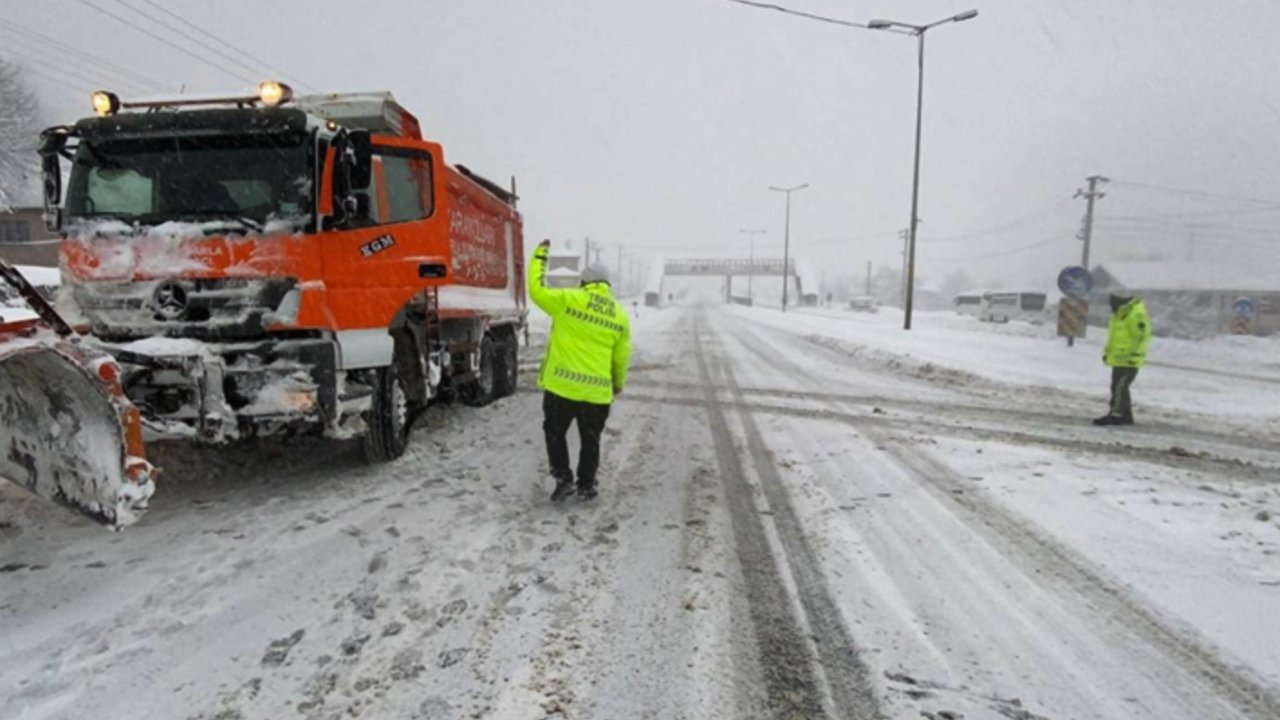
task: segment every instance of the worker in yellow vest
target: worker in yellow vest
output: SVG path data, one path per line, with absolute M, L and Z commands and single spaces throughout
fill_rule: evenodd
M 612 295 L 607 268 L 592 264 L 581 273 L 579 288 L 549 288 L 545 281 L 550 240 L 543 240 L 536 249 L 529 267 L 528 289 L 531 300 L 552 318 L 552 324 L 538 379 L 538 386 L 543 389 L 544 431 L 551 473 L 557 483 L 550 499 L 559 502 L 574 493 L 574 474 L 570 467 L 566 435 L 570 425 L 576 421 L 581 444 L 577 472 L 576 487 L 578 496 L 585 501 L 596 497 L 601 438 L 614 398 L 625 386 L 631 349 L 629 316 Z
M 1139 371 L 1145 364 L 1153 329 L 1147 308 L 1141 299 L 1113 293 L 1109 297 L 1112 313 L 1109 322 L 1109 334 L 1103 357 L 1104 364 L 1112 368 L 1111 399 L 1109 413 L 1092 421 L 1094 425 L 1132 425 L 1134 422 L 1130 389 Z

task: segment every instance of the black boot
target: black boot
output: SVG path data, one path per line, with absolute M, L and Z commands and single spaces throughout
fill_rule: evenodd
M 1096 426 L 1110 426 L 1124 424 L 1122 416 L 1112 414 L 1108 414 L 1092 420 L 1092 424 Z
M 596 481 L 592 480 L 587 482 L 579 481 L 577 488 L 577 493 L 580 500 L 590 500 L 595 498 L 598 494 Z
M 557 483 L 551 497 L 552 502 L 559 502 L 568 498 L 574 491 L 574 484 L 572 478 L 557 478 Z

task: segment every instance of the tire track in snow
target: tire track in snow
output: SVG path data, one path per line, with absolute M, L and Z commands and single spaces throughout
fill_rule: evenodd
M 732 439 L 727 420 L 712 385 L 710 367 L 728 373 L 713 357 L 709 363 L 702 343 L 700 323 L 694 323 L 695 355 L 700 376 L 706 386 L 705 398 L 721 475 L 727 485 L 726 494 L 738 553 L 747 588 L 750 611 L 768 691 L 768 704 L 775 717 L 808 719 L 826 716 L 823 690 L 812 661 L 817 660 L 824 666 L 828 689 L 837 717 L 851 720 L 881 718 L 879 704 L 853 642 L 824 581 L 761 438 L 749 413 L 741 412 L 751 456 L 773 513 L 785 560 L 793 578 L 811 633 L 813 646 L 806 642 L 799 618 L 795 617 L 785 582 L 771 550 L 769 540 Z
M 822 402 L 894 407 L 924 413 L 949 415 L 958 419 L 968 415 L 982 416 L 993 420 L 1029 422 L 1037 423 L 1057 429 L 1066 428 L 1085 431 L 1092 430 L 1090 426 L 1083 424 L 1079 413 L 1053 412 L 1044 409 L 1030 410 L 1023 406 L 1014 407 L 989 405 L 964 404 L 949 400 L 926 400 L 918 398 L 897 398 L 876 394 L 858 394 L 800 390 L 781 388 L 748 386 L 736 388 L 744 395 L 799 400 L 814 400 Z M 1123 439 L 1131 436 L 1169 438 L 1256 451 L 1280 453 L 1280 443 L 1262 438 L 1245 437 L 1232 433 L 1190 429 L 1162 422 L 1145 422 L 1140 425 L 1106 429 L 1107 434 Z M 681 389 L 701 390 L 696 383 L 657 383 L 642 379 L 630 384 L 642 387 L 659 387 L 669 390 Z M 728 392 L 730 388 L 720 386 L 718 390 Z
M 1230 706 L 1239 716 L 1253 720 L 1273 720 L 1280 717 L 1280 693 L 1246 669 L 1233 666 L 1192 630 L 1184 630 L 1127 593 L 1121 584 L 1111 579 L 1075 551 L 1053 539 L 995 501 L 971 491 L 958 474 L 917 448 L 905 445 L 893 435 L 869 422 L 858 423 L 860 431 L 872 440 L 925 487 L 933 488 L 937 497 L 976 519 L 970 525 L 987 536 L 1005 555 L 1039 577 L 1050 579 L 1085 604 L 1110 632 L 1142 642 L 1216 698 Z M 779 371 L 821 387 L 823 382 L 802 366 L 763 343 L 752 342 L 751 331 L 740 324 L 728 332 L 743 346 Z M 1170 686 L 1178 693 L 1187 690 L 1173 681 Z
M 870 425 L 906 431 L 925 431 L 962 439 L 993 441 L 1058 449 L 1070 449 L 1097 455 L 1118 457 L 1127 460 L 1139 460 L 1180 470 L 1194 470 L 1228 476 L 1232 479 L 1273 485 L 1280 467 L 1241 461 L 1237 459 L 1171 451 L 1170 447 L 1143 446 L 1097 440 L 1044 435 L 1025 431 L 957 424 L 917 416 L 913 417 L 852 413 L 829 409 L 751 402 L 740 397 L 734 400 L 719 401 L 722 406 L 757 413 L 844 423 L 859 428 Z M 706 399 L 632 394 L 628 398 L 634 401 L 694 407 L 706 407 Z M 832 405 L 844 402 L 839 400 L 826 400 Z

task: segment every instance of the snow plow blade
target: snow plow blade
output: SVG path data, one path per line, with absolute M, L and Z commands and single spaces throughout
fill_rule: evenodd
M 0 279 L 19 291 L 39 317 L 7 322 L 0 316 L 0 478 L 117 530 L 137 521 L 154 491 L 157 470 L 144 458 L 140 412 L 125 396 L 119 381 L 120 369 L 112 357 L 84 342 L 15 269 L 0 260 Z
M 102 358 L 85 367 L 79 358 L 59 347 L 35 343 L 12 351 L 0 340 L 0 476 L 43 498 L 67 507 L 116 530 L 137 521 L 154 491 L 154 470 L 146 460 L 129 452 L 131 445 L 141 446 L 140 430 L 134 443 L 129 443 L 130 425 L 138 422 L 136 408 L 111 396 L 111 385 L 91 373 L 111 360 Z

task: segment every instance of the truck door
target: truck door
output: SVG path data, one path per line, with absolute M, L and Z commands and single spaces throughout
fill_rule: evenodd
M 448 266 L 449 254 L 446 231 L 447 208 L 441 206 L 445 198 L 435 191 L 435 180 L 440 174 L 442 160 L 437 145 L 391 137 L 375 136 L 373 146 L 373 168 L 368 217 L 356 227 L 338 231 L 323 241 L 326 282 L 329 292 L 331 312 L 337 329 L 386 328 L 396 313 L 415 295 L 441 279 L 433 275 L 434 269 Z

